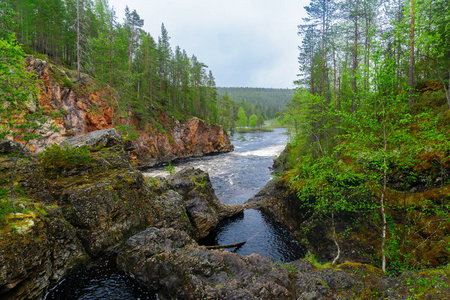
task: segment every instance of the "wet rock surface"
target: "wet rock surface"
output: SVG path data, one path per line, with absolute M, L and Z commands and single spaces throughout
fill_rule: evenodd
M 36 299 L 47 289 L 49 285 L 58 281 L 79 265 L 84 263 L 88 258 L 72 226 L 64 220 L 61 211 L 57 208 L 47 208 L 43 211 L 45 215 L 38 213 L 18 214 L 8 220 L 8 230 L 3 227 L 0 239 L 0 299 Z
M 195 239 L 205 235 L 222 219 L 242 210 L 242 206 L 228 206 L 220 203 L 211 185 L 208 174 L 200 170 L 190 169 L 173 175 L 167 180 L 163 178 L 144 178 L 141 172 L 134 168 L 121 144 L 110 147 L 102 148 L 98 147 L 90 153 L 92 160 L 68 169 L 43 170 L 36 155 L 32 155 L 28 158 L 19 158 L 16 170 L 16 184 L 20 185 L 20 192 L 27 200 L 16 200 L 16 207 L 21 210 L 26 209 L 33 213 L 31 231 L 26 236 L 18 235 L 10 229 L 14 221 L 7 220 L 0 223 L 2 234 L 0 241 L 4 246 L 0 249 L 0 298 L 12 295 L 18 299 L 33 299 L 40 295 L 52 284 L 58 281 L 72 269 L 84 263 L 88 254 L 93 257 L 114 251 L 124 243 L 126 239 L 150 226 L 162 228 L 169 227 L 186 232 Z M 9 186 L 9 175 L 13 167 L 15 157 L 0 156 L 0 187 L 6 191 Z M 55 208 L 47 212 L 46 206 Z
M 121 137 L 114 128 L 109 129 L 105 129 L 91 132 L 83 135 L 79 135 L 65 140 L 65 141 L 59 144 L 66 145 L 70 147 L 76 147 L 78 148 L 86 145 L 90 150 L 94 150 L 99 149 L 106 147 L 111 147 L 116 145 L 122 143 L 122 139 Z
M 317 267 L 307 260 L 299 260 L 284 264 L 277 263 L 270 259 L 254 254 L 245 257 L 223 250 L 210 250 L 198 245 L 184 232 L 168 228 L 150 228 L 130 238 L 118 254 L 118 265 L 121 270 L 146 286 L 160 291 L 159 295 L 160 299 L 369 299 L 407 299 L 408 284 L 405 278 L 390 279 L 380 270 L 371 266 L 354 263 L 346 263 L 333 268 Z M 449 292 L 448 288 L 443 290 L 437 299 L 443 299 Z M 442 279 L 443 287 L 449 279 Z
M 170 188 L 176 191 L 182 196 L 185 208 L 188 216 L 197 233 L 194 237 L 197 239 L 202 238 L 208 235 L 210 231 L 216 227 L 220 221 L 227 217 L 230 217 L 243 211 L 243 205 L 225 205 L 219 200 L 212 186 L 208 173 L 198 169 L 186 169 L 169 177 L 168 181 Z

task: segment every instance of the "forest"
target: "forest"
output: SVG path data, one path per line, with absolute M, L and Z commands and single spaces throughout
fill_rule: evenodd
M 374 251 L 370 263 L 393 275 L 412 269 L 445 266 L 450 262 L 450 2 L 445 0 L 313 0 L 305 7 L 308 16 L 299 22 L 298 33 L 301 38 L 298 60 L 300 74 L 296 81 L 297 90 L 233 88 L 217 88 L 213 74 L 195 55 L 188 54 L 178 46 L 172 49 L 169 33 L 163 23 L 157 39 L 142 29 L 144 22 L 136 11 L 125 10 L 125 20 L 120 22 L 106 0 L 0 0 L 0 51 L 2 62 L 0 66 L 0 98 L 10 102 L 0 107 L 5 127 L 24 109 L 33 86 L 33 76 L 23 71 L 23 55 L 28 54 L 77 70 L 79 84 L 88 75 L 95 80 L 97 90 L 108 90 L 110 102 L 124 118 L 130 113 L 141 121 L 158 122 L 158 111 L 162 110 L 178 120 L 196 117 L 224 126 L 231 133 L 240 112 L 247 126 L 247 118 L 254 115 L 259 119 L 272 118 L 288 102 L 280 118 L 292 127 L 285 165 L 287 170 L 279 176 L 298 195 L 298 205 L 308 211 L 315 224 L 325 220 L 336 248 L 336 263 L 344 254 L 351 239 L 356 240 Z M 18 126 L 37 126 L 36 120 L 27 119 Z
M 374 249 L 373 264 L 394 275 L 407 270 L 446 265 L 450 262 L 449 214 L 450 150 L 450 2 L 445 0 L 312 0 L 306 8 L 307 16 L 297 28 L 302 39 L 299 51 L 300 76 L 296 82 L 298 88 L 283 117 L 292 127 L 292 137 L 288 146 L 287 171 L 282 178 L 296 191 L 301 205 L 317 220 L 328 220 L 328 229 L 335 244 L 335 264 L 344 253 L 344 245 L 353 239 L 365 244 L 367 249 Z M 338 224 L 338 219 L 347 221 L 346 225 Z
M 272 119 L 277 117 L 277 113 L 286 110 L 286 105 L 292 98 L 294 94 L 294 90 L 290 89 L 249 88 L 247 87 L 219 87 L 217 89 L 219 96 L 223 96 L 226 92 L 232 100 L 236 102 L 238 106 L 243 108 L 247 116 L 256 115 L 261 115 L 264 120 Z
M 234 119 L 237 112 L 236 106 L 230 98 L 218 96 L 214 75 L 195 55 L 189 54 L 178 46 L 172 48 L 168 31 L 162 23 L 160 34 L 157 39 L 142 29 L 144 22 L 136 10 L 131 11 L 126 7 L 124 21 L 117 20 L 115 9 L 110 7 L 107 0 L 53 0 L 31 1 L 0 0 L 0 9 L 2 38 L 6 38 L 7 32 L 10 44 L 20 43 L 24 52 L 52 62 L 56 65 L 60 65 L 77 70 L 79 83 L 83 82 L 83 74 L 87 74 L 94 79 L 98 90 L 108 88 L 111 105 L 116 107 L 119 115 L 126 116 L 131 113 L 141 121 L 156 122 L 158 109 L 162 109 L 177 120 L 183 120 L 189 117 L 197 117 L 216 124 L 220 123 L 228 130 L 234 126 Z

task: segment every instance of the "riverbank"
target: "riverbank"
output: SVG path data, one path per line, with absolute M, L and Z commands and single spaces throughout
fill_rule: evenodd
M 157 291 L 160 299 L 182 298 L 187 299 L 231 297 L 250 299 L 293 299 L 327 298 L 376 299 L 383 298 L 406 299 L 415 295 L 422 297 L 436 296 L 442 299 L 450 295 L 448 288 L 449 269 L 407 273 L 395 278 L 388 277 L 378 269 L 369 265 L 356 263 L 345 263 L 334 266 L 324 266 L 307 259 L 284 263 L 256 254 L 245 257 L 223 250 L 209 250 L 197 244 L 198 239 L 217 227 L 220 221 L 238 213 L 250 205 L 223 205 L 218 199 L 211 182 L 225 183 L 220 178 L 230 179 L 226 172 L 213 180 L 206 172 L 190 168 L 166 177 L 146 177 L 132 165 L 118 137 L 116 142 L 106 142 L 104 146 L 90 144 L 89 161 L 61 168 L 50 165 L 43 169 L 36 157 L 32 155 L 19 161 L 17 180 L 22 186 L 24 198 L 17 202 L 24 216 L 21 220 L 9 219 L 2 223 L 0 263 L 3 267 L 0 272 L 1 296 L 13 299 L 26 299 L 38 297 L 76 268 L 82 266 L 91 258 L 103 256 L 119 249 L 118 264 L 121 270 L 142 284 Z M 244 170 L 253 169 L 252 164 L 267 158 L 279 148 L 272 145 L 255 149 L 248 139 L 255 139 L 259 135 L 239 136 L 240 142 L 234 154 L 224 154 L 223 158 L 240 157 L 247 163 L 235 162 Z M 246 171 L 240 171 L 242 177 L 234 177 L 228 186 L 234 186 L 237 181 L 254 185 Z M 12 160 L 11 155 L 1 156 L 0 166 L 6 175 Z M 244 202 L 250 197 L 244 196 L 236 198 Z M 279 215 L 287 214 L 280 206 Z M 254 169 L 255 174 L 261 175 L 260 169 Z M 223 161 L 229 165 L 233 159 Z M 239 190 L 233 197 L 243 193 Z M 260 194 L 271 194 L 263 190 Z M 258 192 L 250 189 L 249 194 Z
M 24 158 L 19 158 L 15 174 L 15 183 L 20 197 L 14 202 L 21 214 L 13 214 L 7 198 L 1 200 L 0 219 L 0 296 L 12 299 L 32 299 L 40 297 L 49 288 L 75 269 L 80 267 L 93 258 L 116 251 L 129 237 L 150 226 L 182 230 L 195 239 L 205 236 L 221 220 L 243 210 L 239 205 L 227 206 L 220 202 L 211 186 L 208 174 L 198 170 L 185 170 L 166 179 L 146 179 L 133 165 L 119 135 L 112 129 L 87 134 L 83 139 L 75 142 L 87 145 L 87 150 L 74 150 L 53 146 L 39 157 L 29 152 Z M 16 147 L 2 147 L 10 149 L 9 153 L 2 152 L 0 156 L 0 189 L 8 192 L 9 177 L 14 166 Z
M 271 127 L 270 127 L 266 126 L 268 127 L 264 127 L 254 128 L 249 127 L 243 128 L 245 127 L 240 127 L 236 128 L 236 132 L 241 133 L 249 133 L 266 132 L 272 132 L 275 130 Z

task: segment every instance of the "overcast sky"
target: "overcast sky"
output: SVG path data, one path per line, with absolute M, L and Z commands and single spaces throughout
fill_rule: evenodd
M 165 25 L 170 37 L 171 46 L 173 50 L 177 45 L 186 50 L 189 56 L 196 55 L 198 59 L 209 67 L 215 77 L 217 86 L 224 87 L 255 87 L 278 88 L 292 88 L 298 72 L 298 47 L 300 39 L 297 35 L 297 26 L 305 15 L 303 7 L 309 4 L 309 0 L 109 0 L 109 4 L 115 8 L 119 21 L 123 23 L 125 6 L 128 5 L 130 11 L 136 10 L 144 22 L 144 29 L 157 39 L 161 31 L 161 22 Z

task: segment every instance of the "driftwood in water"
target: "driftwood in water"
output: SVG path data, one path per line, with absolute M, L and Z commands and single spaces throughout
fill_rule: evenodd
M 207 249 L 219 249 L 228 248 L 239 247 L 243 245 L 247 242 L 255 238 L 264 228 L 260 228 L 262 229 L 260 230 L 251 237 L 246 241 L 238 243 L 226 245 L 214 246 L 206 246 Z
M 246 241 L 242 242 L 233 244 L 226 245 L 214 246 L 206 246 L 207 249 L 220 249 L 227 248 L 238 247 L 243 245 L 248 241 Z

